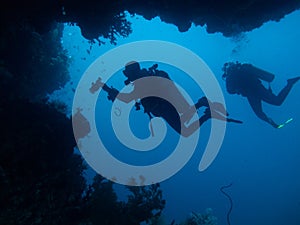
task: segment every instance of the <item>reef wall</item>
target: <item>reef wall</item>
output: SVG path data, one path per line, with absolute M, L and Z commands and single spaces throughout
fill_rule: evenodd
M 57 1 L 49 0 L 39 1 L 31 0 L 22 2 L 13 0 L 1 5 L 0 14 L 0 118 L 1 125 L 0 162 L 0 224 L 99 224 L 99 221 L 105 221 L 109 224 L 126 224 L 134 225 L 159 215 L 165 204 L 159 185 L 145 188 L 130 188 L 131 194 L 127 203 L 117 201 L 112 184 L 96 176 L 92 187 L 87 186 L 83 176 L 84 165 L 82 159 L 72 151 L 75 145 L 70 119 L 45 103 L 46 95 L 63 86 L 69 79 L 68 68 L 69 60 L 61 45 L 62 25 L 57 22 L 75 23 L 81 28 L 83 36 L 92 42 L 104 42 L 99 37 L 109 39 L 111 43 L 116 43 L 118 36 L 127 37 L 131 31 L 130 23 L 126 19 L 124 11 L 142 16 L 149 20 L 158 16 L 165 22 L 175 24 L 181 32 L 187 31 L 192 23 L 202 26 L 206 25 L 208 32 L 220 32 L 227 36 L 233 36 L 241 32 L 251 30 L 270 20 L 279 20 L 289 13 L 300 8 L 300 0 L 279 1 L 275 0 L 262 1 L 256 0 L 235 1 L 173 0 L 150 0 L 146 1 L 134 0 L 113 0 L 93 1 L 63 0 Z M 128 215 L 118 221 L 116 215 Z
M 122 15 L 124 11 L 144 16 L 144 18 L 149 19 L 159 16 L 165 22 L 174 24 L 178 27 L 179 31 L 187 31 L 192 23 L 202 26 L 206 25 L 208 33 L 220 32 L 227 36 L 232 36 L 244 31 L 248 31 L 258 27 L 270 20 L 277 21 L 293 11 L 300 8 L 300 0 L 289 0 L 285 1 L 271 0 L 264 1 L 258 0 L 243 0 L 245 1 L 231 0 L 220 1 L 190 0 L 181 1 L 177 0 L 128 0 L 120 1 L 116 0 L 92 1 L 91 0 L 83 1 L 74 0 L 74 1 L 67 0 L 53 1 L 48 0 L 42 1 L 35 1 L 31 0 L 21 4 L 19 1 L 10 1 L 1 7 L 1 17 L 13 23 L 21 20 L 25 20 L 33 26 L 37 32 L 42 33 L 52 28 L 54 21 L 76 23 L 81 27 L 83 35 L 90 40 L 96 39 L 100 36 L 109 37 L 112 35 L 126 35 L 128 25 L 123 19 Z

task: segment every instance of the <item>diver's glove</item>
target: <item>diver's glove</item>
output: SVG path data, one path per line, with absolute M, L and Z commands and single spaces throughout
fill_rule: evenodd
M 119 93 L 120 92 L 116 89 L 112 87 L 111 87 L 109 91 L 108 92 L 108 96 L 107 97 L 109 101 L 110 99 L 113 103 L 114 101 Z

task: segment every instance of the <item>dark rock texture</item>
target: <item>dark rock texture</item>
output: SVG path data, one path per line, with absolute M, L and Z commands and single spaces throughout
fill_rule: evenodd
M 178 27 L 179 31 L 187 31 L 193 23 L 201 26 L 206 25 L 208 33 L 220 32 L 227 36 L 232 36 L 244 31 L 248 31 L 258 27 L 269 20 L 273 20 L 277 21 L 293 11 L 300 8 L 300 0 L 288 0 L 284 1 L 274 0 L 231 0 L 219 1 L 213 0 L 209 1 L 205 0 L 187 0 L 183 1 L 175 0 L 126 0 L 122 1 L 114 0 L 90 1 L 67 0 L 53 1 L 49 0 L 41 1 L 30 0 L 22 3 L 18 1 L 10 1 L 1 7 L 1 14 L 2 20 L 13 22 L 24 21 L 28 22 L 35 28 L 37 32 L 44 32 L 50 29 L 53 25 L 53 21 L 76 23 L 81 27 L 83 35 L 88 39 L 92 40 L 102 36 L 110 38 L 115 35 L 127 36 L 130 30 L 124 18 L 123 12 L 127 11 L 133 14 L 138 14 L 144 16 L 144 18 L 149 19 L 159 16 L 165 22 L 174 24 Z
M 116 43 L 118 36 L 127 37 L 131 32 L 131 25 L 126 19 L 124 11 L 134 14 L 138 14 L 149 20 L 158 16 L 165 22 L 175 24 L 181 32 L 187 31 L 193 23 L 202 26 L 206 25 L 208 33 L 219 32 L 226 36 L 232 36 L 258 27 L 270 20 L 278 21 L 287 14 L 300 8 L 300 0 L 243 0 L 238 1 L 194 0 L 179 1 L 175 0 L 103 0 L 99 1 L 57 0 L 36 0 L 20 1 L 13 0 L 1 2 L 0 13 L 0 120 L 1 124 L 0 163 L 0 224 L 110 224 L 134 225 L 158 217 L 165 205 L 159 185 L 144 187 L 130 187 L 127 203 L 118 201 L 111 183 L 99 176 L 95 177 L 92 186 L 87 186 L 83 175 L 85 166 L 81 157 L 72 152 L 75 145 L 70 119 L 56 110 L 64 111 L 64 106 L 59 103 L 50 106 L 45 103 L 46 95 L 63 86 L 69 79 L 68 68 L 70 61 L 61 45 L 62 25 L 56 22 L 66 22 L 80 26 L 83 36 L 92 42 L 101 44 L 103 40 L 98 38 L 109 39 L 111 43 Z

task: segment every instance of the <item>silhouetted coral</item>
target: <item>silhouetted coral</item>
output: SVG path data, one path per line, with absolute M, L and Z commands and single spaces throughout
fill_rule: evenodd
M 48 94 L 61 87 L 69 80 L 68 65 L 68 58 L 65 51 L 62 46 L 60 39 L 62 35 L 63 25 L 56 25 L 51 30 L 46 33 L 42 34 L 37 33 L 28 23 L 24 22 L 20 24 L 14 24 L 8 23 L 1 29 L 4 34 L 1 38 L 2 45 L 0 47 L 0 61 L 1 59 L 0 70 L 2 80 L 0 83 L 1 92 L 3 96 L 7 94 L 14 95 L 14 97 L 20 97 L 35 100 L 39 100 L 43 98 Z
M 212 215 L 212 209 L 208 208 L 205 213 L 191 213 L 190 217 L 185 221 L 182 223 L 180 224 L 183 225 L 217 225 L 217 219 L 216 217 Z
M 125 213 L 129 215 L 127 219 L 128 222 L 126 224 L 130 225 L 139 224 L 143 221 L 149 222 L 150 219 L 156 218 L 160 216 L 163 209 L 165 205 L 165 201 L 162 196 L 162 192 L 159 184 L 154 184 L 150 186 L 143 186 L 139 187 L 133 186 L 129 186 L 128 188 L 131 192 L 128 198 L 128 201 L 125 208 Z
M 1 21 L 11 21 L 15 23 L 19 23 L 25 21 L 34 27 L 35 31 L 41 34 L 51 30 L 54 22 L 68 22 L 80 26 L 83 36 L 92 41 L 98 40 L 102 43 L 98 37 L 107 37 L 114 43 L 116 36 L 126 36 L 130 30 L 129 24 L 124 20 L 123 15 L 124 11 L 128 11 L 132 14 L 138 14 L 149 20 L 158 16 L 165 22 L 175 24 L 181 32 L 187 31 L 193 24 L 203 26 L 205 25 L 209 33 L 220 32 L 227 36 L 233 36 L 243 32 L 252 30 L 260 26 L 269 20 L 278 21 L 288 14 L 300 8 L 300 2 L 292 0 L 280 1 L 275 0 L 265 1 L 252 0 L 238 1 L 234 0 L 216 1 L 192 0 L 183 1 L 179 0 L 149 0 L 141 1 L 137 0 L 113 1 L 109 0 L 97 1 L 84 1 L 76 0 L 72 1 L 68 0 L 54 1 L 47 0 L 40 2 L 31 0 L 23 3 L 19 2 L 17 4 L 13 1 L 2 5 L 0 17 Z
M 130 193 L 126 202 L 118 201 L 115 193 L 113 189 L 113 183 L 98 175 L 94 179 L 94 181 L 87 194 L 86 221 L 88 221 L 92 224 L 98 224 L 101 220 L 101 224 L 110 225 L 138 225 L 142 222 L 148 222 L 149 220 L 159 216 L 165 205 L 165 202 L 162 197 L 162 192 L 158 184 L 149 186 L 135 187 L 128 186 Z
M 129 187 L 130 195 L 127 202 L 118 201 L 113 187 L 113 183 L 97 175 L 89 189 L 83 176 L 85 167 L 81 156 L 73 153 L 75 142 L 72 131 L 71 121 L 61 113 L 45 104 L 31 103 L 26 100 L 16 100 L 1 104 L 0 117 L 6 127 L 2 129 L 0 134 L 3 138 L 0 144 L 0 176 L 1 180 L 0 203 L 0 224 L 31 224 L 43 224 L 47 225 L 66 224 L 107 224 L 134 225 L 159 215 L 164 206 L 164 201 L 158 184 L 146 187 Z
M 62 1 L 63 8 L 65 13 L 58 14 L 57 20 L 61 22 L 66 22 L 72 24 L 77 24 L 81 28 L 81 32 L 84 37 L 88 39 L 92 43 L 98 43 L 99 45 L 105 43 L 105 39 L 109 39 L 110 43 L 115 44 L 118 37 L 127 37 L 132 31 L 130 22 L 126 20 L 123 6 L 120 2 L 116 1 L 107 1 L 95 2 L 89 4 L 84 1 Z
M 71 123 L 64 115 L 42 104 L 33 104 L 23 100 L 15 100 L 1 105 L 0 118 L 6 125 L 1 131 L 2 140 L 0 144 L 0 172 L 4 182 L 1 186 L 0 211 L 0 224 L 52 224 L 74 224 L 80 214 L 80 210 L 82 203 L 82 195 L 86 186 L 82 174 L 85 167 L 80 156 L 73 154 L 73 149 L 75 145 L 75 141 L 73 137 Z
M 135 0 L 117 1 L 72 1 L 68 0 L 54 1 L 14 1 L 6 1 L 0 8 L 0 97 L 1 140 L 0 145 L 0 224 L 11 225 L 16 224 L 29 225 L 40 224 L 48 225 L 67 224 L 103 224 L 136 225 L 159 217 L 165 204 L 158 184 L 145 187 L 129 187 L 130 194 L 127 202 L 118 201 L 111 182 L 97 176 L 89 189 L 82 174 L 85 168 L 82 157 L 73 153 L 75 143 L 70 120 L 61 113 L 45 104 L 33 103 L 33 100 L 43 100 L 46 95 L 64 85 L 69 80 L 68 67 L 69 60 L 60 42 L 63 25 L 56 22 L 66 22 L 79 25 L 84 36 L 92 42 L 102 43 L 104 38 L 115 44 L 118 37 L 127 37 L 131 32 L 131 27 L 125 16 L 126 9 L 131 15 L 138 14 L 149 20 L 157 16 L 166 22 L 175 24 L 181 32 L 188 30 L 192 23 L 207 27 L 207 32 L 221 32 L 226 36 L 230 36 L 259 27 L 265 22 L 271 20 L 279 20 L 289 13 L 300 8 L 300 1 L 258 1 L 254 0 L 238 1 L 202 1 L 190 0 L 186 1 L 156 0 L 139 1 Z M 209 213 L 204 214 L 192 214 L 185 224 L 215 224 L 215 218 Z

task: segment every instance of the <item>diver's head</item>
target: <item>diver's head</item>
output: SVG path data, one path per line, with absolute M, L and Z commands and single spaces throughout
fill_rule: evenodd
M 230 63 L 225 63 L 222 68 L 223 73 L 222 78 L 224 80 L 227 78 L 228 74 L 228 64 Z
M 127 77 L 127 80 L 123 81 L 125 82 L 125 85 L 127 85 L 131 82 L 139 78 L 141 69 L 140 70 L 140 66 L 139 63 L 135 61 L 130 61 L 132 62 L 128 62 L 125 66 L 125 70 L 123 70 L 123 74 Z
M 222 69 L 223 73 L 222 78 L 223 80 L 227 80 L 226 79 L 230 74 L 233 71 L 237 69 L 241 66 L 241 62 L 240 64 L 237 60 L 236 62 L 228 62 L 223 65 Z
M 226 88 L 228 93 L 231 94 L 238 94 L 240 93 L 239 88 L 238 80 L 236 80 L 236 73 L 240 68 L 242 64 L 237 61 L 235 62 L 229 62 L 225 63 L 222 69 L 223 72 L 222 79 L 226 81 Z

